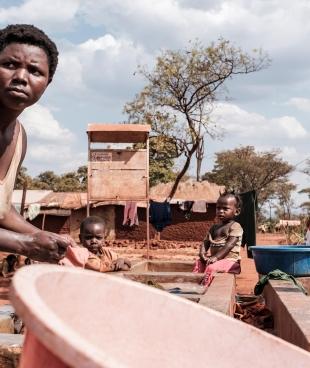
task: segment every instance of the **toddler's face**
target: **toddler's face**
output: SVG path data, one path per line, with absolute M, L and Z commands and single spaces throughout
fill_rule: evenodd
M 94 224 L 89 224 L 84 227 L 84 232 L 80 234 L 80 240 L 83 246 L 85 247 L 91 252 L 95 254 L 97 253 L 100 247 L 104 245 L 104 225 L 99 223 L 92 223 Z
M 220 197 L 216 205 L 216 214 L 218 218 L 221 222 L 227 222 L 231 220 L 237 215 L 239 211 L 237 209 L 236 205 L 236 201 L 234 197 L 226 196 L 228 197 Z

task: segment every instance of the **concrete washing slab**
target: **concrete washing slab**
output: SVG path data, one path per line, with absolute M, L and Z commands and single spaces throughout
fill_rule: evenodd
M 265 298 L 268 308 L 272 311 L 274 319 L 274 328 L 277 336 L 306 350 L 310 351 L 310 296 L 306 296 L 296 285 L 289 281 L 275 280 L 269 280 L 268 285 L 265 286 L 263 294 Z M 310 283 L 309 278 L 297 278 L 304 284 L 305 288 L 309 287 Z
M 231 274 L 223 273 L 216 274 L 212 284 L 201 292 L 197 292 L 197 288 L 200 284 L 204 276 L 204 273 L 192 273 L 194 265 L 192 261 L 155 261 L 142 261 L 135 264 L 130 271 L 122 273 L 125 278 L 145 284 L 159 284 L 163 289 L 170 290 L 174 287 L 178 287 L 182 290 L 185 286 L 189 292 L 175 294 L 200 304 L 200 305 L 208 307 L 230 316 L 234 315 L 235 293 L 235 276 Z M 192 286 L 193 293 L 190 292 L 190 286 Z

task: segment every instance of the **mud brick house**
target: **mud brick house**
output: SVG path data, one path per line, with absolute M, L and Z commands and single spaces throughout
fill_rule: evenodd
M 210 227 L 215 221 L 215 205 L 221 191 L 225 188 L 206 181 L 200 182 L 190 180 L 181 183 L 174 197 L 170 202 L 172 215 L 172 223 L 161 232 L 161 240 L 184 241 L 201 241 Z M 26 200 L 26 209 L 29 209 L 31 205 L 39 205 L 40 209 L 36 217 L 29 221 L 39 228 L 59 233 L 69 233 L 78 241 L 79 226 L 81 222 L 86 215 L 87 193 L 61 193 L 49 192 L 35 202 Z M 138 213 L 139 225 L 131 227 L 122 225 L 125 201 L 93 202 L 90 212 L 91 215 L 98 215 L 105 219 L 107 231 L 106 235 L 108 239 L 126 239 L 139 241 L 146 239 L 146 204 L 143 202 L 138 202 Z M 162 202 L 166 200 L 172 185 L 172 183 L 160 184 L 150 189 L 150 198 L 155 201 Z M 180 205 L 185 201 L 199 201 L 206 201 L 206 212 L 202 213 L 190 212 L 190 216 L 185 216 L 185 212 L 180 209 Z M 150 239 L 154 238 L 155 232 L 154 228 L 150 225 Z M 26 193 L 31 198 L 31 190 Z
M 215 214 L 216 202 L 219 196 L 220 192 L 224 190 L 224 187 L 206 181 L 200 182 L 190 180 L 180 183 L 174 197 L 170 202 L 171 207 L 172 219 L 171 225 L 165 227 L 160 236 L 161 240 L 182 241 L 201 241 L 210 227 L 215 221 Z M 122 239 L 131 239 L 140 240 L 145 239 L 146 233 L 145 210 L 142 205 L 138 209 L 139 226 L 132 228 L 122 226 L 123 218 L 123 208 L 117 207 L 115 213 L 115 227 L 116 237 Z M 168 196 L 172 186 L 172 182 L 167 184 L 160 184 L 150 189 L 150 199 L 159 202 L 165 201 Z M 185 212 L 180 209 L 180 205 L 185 201 L 199 201 L 206 201 L 206 213 L 200 213 L 190 212 L 190 216 L 185 216 Z M 150 225 L 150 239 L 154 238 L 155 232 L 154 228 Z

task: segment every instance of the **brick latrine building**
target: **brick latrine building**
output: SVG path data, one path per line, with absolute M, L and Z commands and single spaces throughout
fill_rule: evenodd
M 201 241 L 209 228 L 215 221 L 215 204 L 220 193 L 224 188 L 205 181 L 201 182 L 188 181 L 180 184 L 178 189 L 174 197 L 170 202 L 172 215 L 172 223 L 163 230 L 161 234 L 161 240 L 182 241 Z M 70 233 L 77 241 L 79 230 L 79 225 L 86 215 L 86 193 L 57 193 L 51 192 L 37 202 L 40 206 L 40 212 L 31 222 L 36 226 L 40 228 L 44 227 L 45 230 L 61 233 Z M 105 218 L 108 239 L 126 239 L 136 241 L 146 240 L 146 219 L 145 202 L 138 203 L 138 210 L 139 226 L 130 227 L 122 225 L 123 221 L 124 202 L 120 201 L 102 202 L 94 203 L 90 211 L 90 215 L 97 215 Z M 205 200 L 207 204 L 207 213 L 191 213 L 187 219 L 179 207 L 179 204 L 187 200 Z M 151 189 L 150 198 L 159 202 L 163 201 L 167 198 L 172 184 L 161 184 Z M 154 228 L 150 225 L 150 238 L 152 239 L 155 234 Z M 26 201 L 26 207 L 29 207 L 30 203 Z

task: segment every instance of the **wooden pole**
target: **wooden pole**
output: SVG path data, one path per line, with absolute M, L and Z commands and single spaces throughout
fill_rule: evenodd
M 45 227 L 45 223 L 46 215 L 44 212 L 42 222 L 42 229 L 43 231 Z
M 149 222 L 149 201 L 147 201 L 146 204 L 146 211 L 147 223 L 146 221 L 147 225 L 147 262 L 149 259 L 149 247 L 150 239 Z
M 149 257 L 150 241 L 150 236 L 149 217 L 149 135 L 147 135 L 147 145 L 146 150 L 147 148 L 146 157 L 146 174 L 147 178 L 146 183 L 146 196 L 147 202 L 146 211 L 147 235 L 147 261 L 149 261 Z
M 20 215 L 22 216 L 24 215 L 25 205 L 27 189 L 27 181 L 24 181 L 23 186 L 22 193 L 21 206 L 20 211 Z
M 89 194 L 90 188 L 90 178 L 91 160 L 91 155 L 90 151 L 91 141 L 91 135 L 92 134 L 88 133 L 88 161 L 87 178 L 87 213 L 87 217 L 90 216 L 90 192 Z

